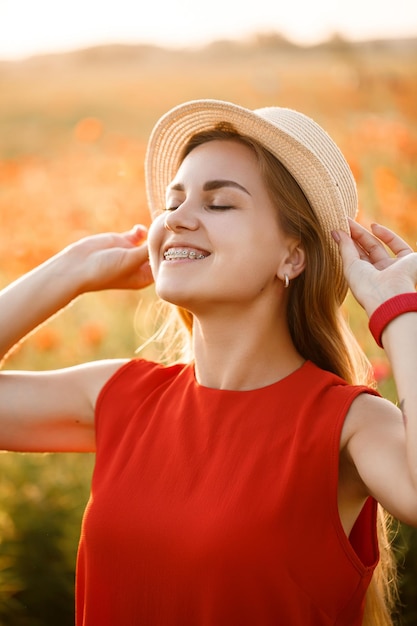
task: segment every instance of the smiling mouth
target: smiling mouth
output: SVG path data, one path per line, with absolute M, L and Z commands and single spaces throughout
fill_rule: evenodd
M 164 259 L 168 261 L 182 259 L 200 260 L 205 258 L 210 255 L 194 249 L 182 248 L 169 248 L 164 254 Z

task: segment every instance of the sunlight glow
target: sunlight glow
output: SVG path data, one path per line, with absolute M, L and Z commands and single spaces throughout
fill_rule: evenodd
M 417 36 L 417 3 L 413 0 L 343 0 L 337 3 L 332 0 L 292 0 L 284 2 L 273 0 L 257 0 L 256 5 L 229 0 L 212 0 L 202 3 L 191 0 L 152 0 L 144 5 L 136 0 L 119 0 L 114 3 L 106 3 L 95 0 L 74 0 L 70 2 L 51 0 L 0 0 L 0 58 L 18 58 L 37 53 L 52 52 L 105 43 L 147 43 L 169 46 L 200 46 L 217 39 L 232 39 L 245 37 L 262 32 L 277 32 L 297 43 L 315 43 L 337 33 L 351 40 Z

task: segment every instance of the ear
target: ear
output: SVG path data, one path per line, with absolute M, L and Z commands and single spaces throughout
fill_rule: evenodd
M 298 240 L 289 246 L 288 253 L 282 260 L 277 272 L 277 277 L 283 280 L 286 274 L 290 281 L 298 276 L 304 271 L 306 262 L 306 257 L 304 249 Z

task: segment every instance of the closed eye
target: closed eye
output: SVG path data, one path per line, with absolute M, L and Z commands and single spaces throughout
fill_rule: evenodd
M 234 207 L 231 205 L 208 205 L 205 207 L 211 210 L 224 210 L 231 209 Z M 164 208 L 164 211 L 174 211 L 179 207 L 177 206 L 169 206 Z

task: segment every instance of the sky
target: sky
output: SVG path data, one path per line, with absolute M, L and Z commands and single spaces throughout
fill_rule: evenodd
M 159 0 L 62 0 L 0 0 L 0 59 L 17 59 L 41 53 L 58 52 L 105 43 L 145 43 L 177 47 L 201 46 L 219 39 L 243 39 L 257 33 L 278 32 L 295 43 L 306 44 L 316 43 L 336 33 L 350 40 L 417 36 L 417 0 L 251 0 Z

